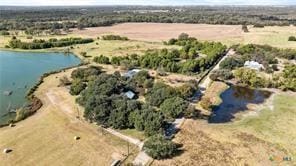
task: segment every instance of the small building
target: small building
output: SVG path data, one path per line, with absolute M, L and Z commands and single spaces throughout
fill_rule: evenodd
M 134 97 L 136 96 L 134 92 L 130 91 L 126 92 L 125 91 L 125 96 L 129 98 L 130 99 L 136 98 Z
M 124 78 L 125 77 L 131 78 L 139 72 L 142 70 L 138 69 L 133 69 L 131 70 L 130 70 L 123 74 Z
M 244 67 L 246 67 L 252 69 L 259 70 L 257 71 L 264 69 L 264 66 L 261 64 L 255 61 L 247 61 L 244 63 Z

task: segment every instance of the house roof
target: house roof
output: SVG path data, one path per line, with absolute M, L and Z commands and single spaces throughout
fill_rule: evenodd
M 246 61 L 244 64 L 245 67 L 248 67 L 254 69 L 258 69 L 256 70 L 263 68 L 264 68 L 263 65 L 255 61 Z
M 127 91 L 129 92 L 125 92 L 126 97 L 130 98 L 128 99 L 133 99 L 135 97 L 135 93 L 131 91 Z

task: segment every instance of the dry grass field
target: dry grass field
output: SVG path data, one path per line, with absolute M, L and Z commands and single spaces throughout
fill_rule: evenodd
M 86 52 L 89 57 L 88 59 L 90 59 L 96 56 L 104 55 L 107 56 L 126 56 L 126 55 L 135 53 L 140 55 L 144 53 L 146 50 L 151 49 L 160 49 L 164 48 L 171 49 L 175 48 L 176 49 L 181 48 L 178 46 L 167 46 L 160 42 L 153 42 L 133 40 L 126 41 L 106 40 L 97 40 L 96 37 L 100 35 L 93 35 L 95 36 L 90 36 L 95 39 L 95 41 L 91 43 L 85 44 L 75 45 L 70 51 L 79 56 L 82 58 L 80 55 L 81 52 Z M 34 39 L 42 39 L 48 40 L 50 38 L 58 38 L 56 39 L 71 37 L 80 37 L 84 38 L 89 37 L 89 36 L 77 34 L 67 34 L 69 35 L 49 36 L 34 36 Z M 35 50 L 26 50 L 14 49 L 17 51 L 35 51 L 40 52 L 48 51 L 52 52 L 57 51 L 65 51 L 65 48 L 70 48 L 68 47 L 62 47 L 60 48 L 41 49 Z M 4 48 L 9 42 L 11 38 L 10 36 L 1 37 L 0 40 L 0 48 Z M 33 39 L 27 39 L 25 35 L 19 35 L 21 36 L 17 36 L 17 38 L 22 40 L 23 41 L 31 42 Z
M 144 41 L 165 41 L 171 38 L 176 38 L 179 34 L 183 32 L 187 33 L 191 36 L 195 37 L 201 40 L 219 41 L 229 45 L 240 43 L 268 44 L 273 46 L 287 48 L 296 48 L 296 42 L 289 42 L 288 37 L 292 35 L 296 35 L 296 26 L 287 26 L 283 27 L 275 26 L 270 26 L 262 28 L 254 28 L 251 26 L 249 26 L 249 33 L 244 33 L 242 30 L 240 25 L 220 25 L 198 24 L 188 24 L 176 23 L 172 24 L 168 23 L 125 23 L 107 27 L 87 28 L 81 31 L 77 30 L 73 30 L 73 34 L 91 37 L 95 35 L 110 34 L 116 34 L 126 36 L 132 39 Z
M 65 75 L 69 75 L 70 71 L 52 75 L 46 78 L 45 82 L 38 89 L 36 94 L 42 101 L 44 105 L 42 107 L 37 113 L 27 119 L 16 124 L 16 126 L 11 128 L 10 127 L 0 128 L 0 149 L 11 148 L 13 151 L 8 154 L 0 153 L 0 165 L 10 166 L 23 165 L 54 165 L 107 165 L 111 164 L 113 156 L 122 156 L 127 153 L 127 144 L 118 138 L 103 132 L 103 133 L 99 131 L 97 126 L 76 118 L 77 115 L 82 116 L 82 113 L 77 113 L 78 107 L 75 103 L 75 98 L 71 96 L 66 88 L 56 86 L 59 82 L 59 78 Z M 131 145 L 130 149 L 133 154 L 127 161 L 131 161 L 134 158 L 138 151 L 136 147 Z M 81 140 L 74 140 L 74 136 L 80 136 Z

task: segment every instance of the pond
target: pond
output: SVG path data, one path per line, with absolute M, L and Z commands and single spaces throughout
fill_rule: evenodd
M 0 51 L 0 124 L 6 123 L 10 119 L 14 117 L 15 115 L 11 113 L 7 113 L 11 110 L 18 108 L 22 106 L 27 102 L 25 96 L 27 92 L 38 80 L 41 75 L 47 72 L 53 71 L 72 66 L 77 65 L 81 62 L 79 58 L 72 54 L 56 53 L 23 52 L 5 51 Z
M 247 105 L 250 104 L 258 104 L 263 103 L 266 99 L 270 97 L 271 93 L 271 92 L 267 91 L 252 89 L 246 87 L 236 86 L 230 86 L 228 89 L 221 93 L 220 98 L 222 99 L 222 103 L 218 106 L 214 106 L 212 114 L 211 114 L 209 119 L 209 123 L 223 123 L 232 121 L 235 117 L 235 114 L 239 112 L 248 110 Z

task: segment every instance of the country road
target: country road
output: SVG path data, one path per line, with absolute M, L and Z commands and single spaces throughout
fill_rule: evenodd
M 226 54 L 215 66 L 208 74 L 204 80 L 199 84 L 199 88 L 201 89 L 202 93 L 208 88 L 211 82 L 210 76 L 213 71 L 219 69 L 219 66 L 221 62 L 229 56 L 234 54 L 235 53 L 233 49 L 230 49 Z

